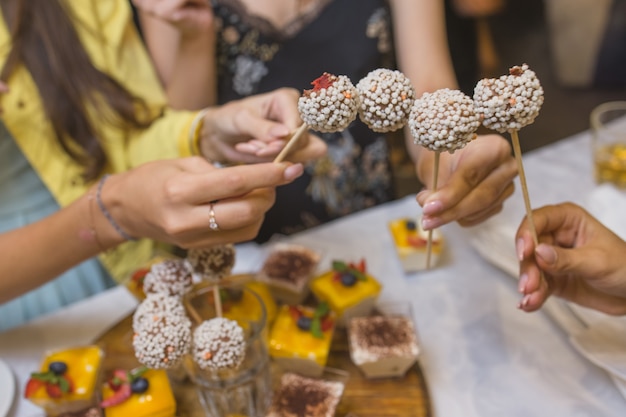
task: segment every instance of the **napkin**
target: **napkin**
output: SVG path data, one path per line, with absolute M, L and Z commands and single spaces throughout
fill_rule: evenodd
M 620 392 L 626 397 L 626 317 L 613 317 L 555 297 L 550 297 L 542 308 L 567 334 L 572 345 L 582 356 L 609 373 Z M 515 247 L 515 236 L 519 222 L 515 223 L 511 220 L 520 217 L 505 212 L 493 217 L 481 225 L 468 230 L 471 244 L 481 256 L 513 277 L 518 278 L 519 268 Z M 608 184 L 595 187 L 585 200 L 584 207 L 601 222 L 625 240 L 626 238 L 626 193 Z

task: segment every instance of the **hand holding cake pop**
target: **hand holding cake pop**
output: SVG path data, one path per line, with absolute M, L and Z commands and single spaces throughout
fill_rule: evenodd
M 437 189 L 440 153 L 444 151 L 452 153 L 456 150 L 464 147 L 477 136 L 476 131 L 480 125 L 480 117 L 475 113 L 472 99 L 460 91 L 444 88 L 431 93 L 424 93 L 420 99 L 416 100 L 411 110 L 408 123 L 415 143 L 435 152 L 433 191 Z M 430 262 L 432 254 L 432 240 L 433 232 L 431 228 L 428 232 L 426 263 L 426 269 L 430 268 Z

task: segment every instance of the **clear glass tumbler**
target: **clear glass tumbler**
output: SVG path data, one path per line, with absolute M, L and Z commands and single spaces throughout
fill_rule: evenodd
M 601 104 L 592 110 L 590 117 L 590 121 L 592 137 L 594 160 L 594 170 L 595 178 L 597 183 L 611 183 L 621 188 L 626 188 L 626 101 L 615 101 Z
M 223 313 L 223 317 L 237 321 L 244 331 L 246 342 L 245 359 L 237 369 L 211 370 L 203 370 L 192 360 L 187 361 L 186 366 L 191 379 L 195 384 L 200 401 L 207 417 L 264 417 L 271 403 L 272 393 L 270 366 L 266 335 L 267 313 L 262 299 L 253 291 L 242 284 L 228 280 L 220 281 L 218 286 Z M 217 317 L 214 299 L 215 293 L 215 284 L 201 282 L 184 297 L 185 306 L 196 327 L 206 320 Z

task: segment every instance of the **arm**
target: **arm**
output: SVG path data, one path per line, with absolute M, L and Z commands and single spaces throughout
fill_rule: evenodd
M 513 192 L 513 180 L 518 172 L 508 143 L 501 135 L 484 135 L 473 141 L 463 149 L 451 154 L 445 152 L 441 154 L 437 190 L 425 190 L 418 194 L 417 201 L 424 209 L 423 226 L 427 229 L 435 228 L 451 221 L 457 221 L 464 226 L 474 225 L 500 211 L 503 203 Z M 392 0 L 393 15 L 396 31 L 395 35 L 399 67 L 411 79 L 418 98 L 426 91 L 433 91 L 443 88 L 458 88 L 449 51 L 445 27 L 444 1 L 420 0 Z M 428 188 L 432 188 L 434 177 L 433 173 L 434 153 L 414 144 L 409 130 L 405 129 L 406 146 L 416 165 L 417 178 Z
M 626 253 L 626 243 L 583 209 L 571 203 L 566 203 L 553 206 L 547 206 L 533 211 L 533 218 L 540 243 L 536 248 L 527 221 L 521 223 L 516 236 L 516 244 L 520 267 L 519 291 L 524 295 L 519 308 L 528 312 L 538 310 L 551 294 L 558 296 L 584 306 L 614 315 L 626 315 L 626 263 L 623 258 Z M 540 278 L 540 271 L 544 272 L 545 281 Z
M 200 109 L 216 103 L 215 42 L 214 22 L 210 3 L 205 0 L 132 0 L 139 11 L 140 21 L 146 44 L 166 92 L 170 107 L 177 109 Z
M 198 247 L 249 240 L 255 236 L 262 222 L 264 214 L 274 202 L 274 187 L 290 182 L 300 175 L 303 169 L 301 164 L 273 163 L 217 169 L 203 159 L 198 157 L 152 162 L 127 172 L 110 177 L 104 184 L 101 195 L 103 203 L 122 230 L 134 237 L 143 237 L 175 244 L 185 248 Z M 91 196 L 95 196 L 93 187 L 89 193 L 49 217 L 32 224 L 0 235 L 0 303 L 7 301 L 49 281 L 64 271 L 104 251 L 120 244 L 125 241 L 104 216 Z M 220 227 L 219 231 L 209 230 L 209 201 L 220 200 L 214 204 L 215 217 Z

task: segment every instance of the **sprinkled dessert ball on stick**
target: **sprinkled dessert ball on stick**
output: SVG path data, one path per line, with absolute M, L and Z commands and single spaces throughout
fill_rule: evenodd
M 231 244 L 218 245 L 207 248 L 201 248 L 191 249 L 188 251 L 186 259 L 191 266 L 194 272 L 201 280 L 218 281 L 227 276 L 230 275 L 235 262 L 235 247 Z
M 539 112 L 544 101 L 543 89 L 534 71 L 530 70 L 527 64 L 510 68 L 509 75 L 504 75 L 496 79 L 483 79 L 478 82 L 474 90 L 474 100 L 476 112 L 482 115 L 484 127 L 503 133 L 514 131 L 533 123 Z
M 416 100 L 412 107 L 408 123 L 415 143 L 435 152 L 433 179 L 433 190 L 437 190 L 440 153 L 446 151 L 451 153 L 466 146 L 469 142 L 477 137 L 476 131 L 480 125 L 480 116 L 475 113 L 472 99 L 460 91 L 444 88 L 431 93 L 425 92 L 421 98 Z M 432 254 L 433 229 L 428 230 L 426 267 L 429 270 Z
M 509 75 L 504 75 L 496 79 L 484 79 L 479 81 L 474 90 L 474 99 L 476 110 L 483 118 L 483 123 L 486 127 L 497 131 L 501 133 L 508 132 L 511 136 L 519 174 L 529 224 L 535 245 L 539 244 L 533 218 L 522 160 L 522 156 L 518 133 L 519 129 L 533 123 L 539 112 L 544 101 L 544 91 L 534 71 L 530 70 L 527 64 L 522 65 L 510 68 Z
M 406 124 L 415 96 L 415 91 L 409 79 L 401 71 L 380 68 L 372 71 L 358 82 L 356 88 L 359 95 L 359 117 L 370 129 L 376 132 L 390 132 L 402 128 Z
M 462 148 L 477 136 L 476 131 L 480 125 L 480 116 L 475 112 L 473 103 L 471 98 L 460 91 L 444 88 L 431 93 L 424 93 L 420 99 L 415 100 L 410 114 L 408 123 L 415 143 L 436 152 L 446 151 L 452 153 L 456 150 Z
M 153 265 L 144 279 L 143 287 L 145 294 L 162 293 L 172 296 L 181 297 L 192 288 L 192 272 L 187 262 L 182 259 L 167 259 Z
M 179 298 L 159 293 L 157 294 L 149 294 L 137 309 L 133 317 L 133 346 L 137 360 L 148 368 L 159 369 L 168 368 L 178 363 L 185 354 L 189 351 L 191 343 L 191 323 Z
M 358 95 L 355 87 L 347 76 L 335 75 L 326 72 L 312 82 L 313 88 L 304 91 L 298 102 L 298 109 L 303 122 L 312 129 L 321 132 L 332 132 L 344 130 L 356 119 L 358 106 Z
M 196 328 L 193 333 L 193 339 L 192 352 L 194 361 L 201 369 L 206 370 L 234 369 L 240 366 L 245 356 L 245 342 L 243 330 L 236 321 L 224 318 L 214 318 L 205 321 Z

